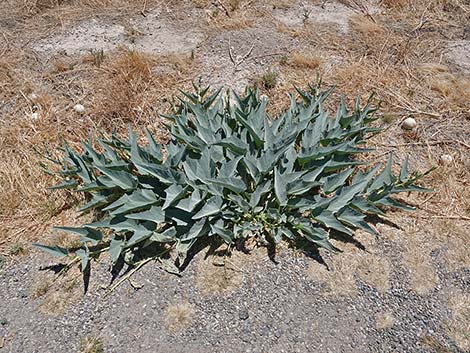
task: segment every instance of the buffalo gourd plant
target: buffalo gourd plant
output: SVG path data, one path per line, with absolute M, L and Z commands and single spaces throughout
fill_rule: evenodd
M 356 228 L 377 235 L 367 221 L 367 215 L 383 215 L 383 206 L 408 210 L 408 206 L 394 199 L 393 195 L 400 192 L 426 190 L 414 184 L 423 174 L 408 172 L 406 160 L 398 176 L 392 174 L 392 156 L 385 166 L 368 166 L 354 158 L 358 154 L 370 152 L 364 146 L 367 139 L 381 130 L 370 125 L 377 118 L 370 99 L 363 108 L 357 98 L 353 111 L 348 111 L 343 98 L 335 115 L 331 117 L 323 107 L 332 90 L 323 91 L 311 86 L 308 91 L 297 90 L 299 101 L 291 95 L 290 108 L 273 121 L 266 112 L 267 98 L 260 98 L 257 89 L 247 88 L 243 97 L 233 93 L 222 97 L 220 91 L 210 95 L 207 89 L 197 89 L 195 93 L 186 93 L 171 115 L 162 117 L 170 120 L 171 141 L 161 147 L 147 130 L 148 143 L 142 146 L 131 129 L 126 140 L 115 135 L 97 140 L 98 150 L 92 141 L 83 144 L 83 152 L 78 152 L 65 145 L 63 161 L 55 160 L 63 167 L 58 173 L 63 180 L 55 189 L 64 188 L 87 194 L 88 202 L 80 208 L 81 212 L 96 211 L 97 221 L 78 227 L 56 227 L 80 236 L 81 248 L 74 250 L 83 270 L 89 266 L 89 259 L 107 250 L 114 265 L 121 260 L 135 266 L 151 259 L 172 262 L 173 269 L 181 266 L 188 252 L 199 241 L 206 241 L 210 238 L 230 244 L 242 243 L 248 239 L 254 239 L 260 244 L 276 244 L 283 240 L 294 243 L 300 240 L 334 251 L 329 235 L 335 232 L 352 237 Z M 69 249 L 37 245 L 52 254 L 63 256 L 69 254 Z

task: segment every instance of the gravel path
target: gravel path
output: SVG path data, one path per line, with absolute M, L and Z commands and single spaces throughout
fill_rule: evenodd
M 0 337 L 6 338 L 1 352 L 74 352 L 79 350 L 80 340 L 89 335 L 98 337 L 104 342 L 105 352 L 330 352 L 462 352 L 447 338 L 445 322 L 450 315 L 442 299 L 443 289 L 440 285 L 427 295 L 419 297 L 409 289 L 406 272 L 396 266 L 390 279 L 391 287 L 384 295 L 361 281 L 356 281 L 358 294 L 354 296 L 325 296 L 321 294 L 321 283 L 308 279 L 307 270 L 313 259 L 284 250 L 277 258 L 278 264 L 258 255 L 237 255 L 237 269 L 240 279 L 239 284 L 219 293 L 209 293 L 203 288 L 211 283 L 201 283 L 202 271 L 207 263 L 201 263 L 204 254 L 199 253 L 181 277 L 167 274 L 156 266 L 148 265 L 133 277 L 131 286 L 128 281 L 106 297 L 104 287 L 111 280 L 105 261 L 94 265 L 89 292 L 84 296 L 78 295 L 64 313 L 57 315 L 45 314 L 41 307 L 50 294 L 35 298 L 33 289 L 37 284 L 37 277 L 43 273 L 40 268 L 50 264 L 50 258 L 36 253 L 23 261 L 5 264 L 0 271 L 0 299 L 3 304 L 0 308 Z M 464 289 L 469 287 L 462 278 L 469 278 L 468 273 L 457 276 L 439 272 L 440 283 Z M 167 307 L 184 302 L 179 318 L 181 326 L 173 329 Z M 385 312 L 393 317 L 392 322 L 384 325 L 377 322 L 378 315 Z M 434 342 L 434 349 L 424 342 Z M 74 292 L 82 290 L 81 282 Z

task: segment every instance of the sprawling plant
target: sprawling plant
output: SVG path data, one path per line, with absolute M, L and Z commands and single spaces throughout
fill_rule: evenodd
M 198 89 L 196 93 L 187 93 L 170 116 L 163 116 L 171 121 L 171 141 L 162 148 L 147 130 L 148 145 L 140 145 L 134 132 L 130 130 L 128 139 L 119 138 L 116 134 L 97 140 L 98 151 L 92 141 L 83 144 L 83 152 L 77 152 L 65 146 L 65 160 L 61 161 L 63 182 L 53 188 L 67 188 L 87 195 L 89 201 L 79 209 L 83 212 L 95 210 L 98 220 L 80 227 L 57 227 L 65 231 L 79 234 L 82 247 L 74 252 L 82 259 L 82 270 L 89 265 L 89 258 L 107 250 L 113 263 L 123 260 L 134 265 L 148 259 L 172 259 L 180 266 L 188 251 L 199 241 L 206 241 L 211 237 L 229 244 L 241 243 L 251 238 L 262 244 L 275 244 L 283 240 L 294 243 L 300 240 L 334 251 L 329 238 L 331 231 L 351 236 L 356 228 L 377 235 L 366 219 L 366 215 L 381 215 L 383 206 L 406 209 L 410 208 L 391 197 L 398 192 L 426 190 L 414 184 L 423 174 L 408 173 L 406 161 L 397 176 L 392 174 L 392 156 L 385 167 L 369 167 L 354 158 L 356 154 L 370 152 L 363 147 L 368 138 L 381 130 L 370 126 L 375 119 L 376 107 L 372 107 L 370 101 L 362 108 L 358 99 L 353 110 L 349 112 L 342 99 L 335 116 L 329 116 L 322 106 L 331 92 L 310 87 L 308 91 L 298 90 L 299 100 L 291 96 L 291 107 L 274 121 L 269 118 L 266 111 L 267 99 L 259 97 L 257 90 L 248 88 L 242 98 L 233 92 L 222 98 L 219 92 L 209 95 L 207 89 Z M 40 246 L 53 254 L 66 255 L 69 250 L 56 247 Z

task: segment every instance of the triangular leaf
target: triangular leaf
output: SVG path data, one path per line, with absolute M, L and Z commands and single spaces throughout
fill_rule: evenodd
M 56 246 L 48 246 L 36 243 L 33 243 L 32 245 L 37 248 L 42 250 L 50 254 L 51 255 L 61 257 L 68 256 L 69 254 L 68 250 L 62 247 Z

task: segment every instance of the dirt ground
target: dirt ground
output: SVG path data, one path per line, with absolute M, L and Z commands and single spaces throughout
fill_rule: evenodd
M 466 352 L 470 351 L 470 253 L 467 246 L 470 222 L 470 4 L 464 0 L 277 0 L 135 0 L 2 0 L 0 8 L 0 252 L 0 352 Z M 372 161 L 381 161 L 392 151 L 397 162 L 409 157 L 411 167 L 423 171 L 434 165 L 440 166 L 423 181 L 436 192 L 400 196 L 417 207 L 416 213 L 390 212 L 387 219 L 398 226 L 378 224 L 379 240 L 356 234 L 364 249 L 349 243 L 336 243 L 343 252 L 336 254 L 321 253 L 326 264 L 284 248 L 274 265 L 262 250 L 249 256 L 238 254 L 222 269 L 200 253 L 181 277 L 172 276 L 150 264 L 111 294 L 106 295 L 111 276 L 106 260 L 95 265 L 89 292 L 84 295 L 80 273 L 74 270 L 54 282 L 54 260 L 30 247 L 32 241 L 69 245 L 74 241 L 51 227 L 84 223 L 73 210 L 80 200 L 70 194 L 46 190 L 55 180 L 41 171 L 39 163 L 45 161 L 34 150 L 57 150 L 63 137 L 74 145 L 100 130 L 125 131 L 129 123 L 139 132 L 148 126 L 163 143 L 168 135 L 157 113 L 166 112 L 179 89 L 190 89 L 193 80 L 240 91 L 248 84 L 257 84 L 269 98 L 273 117 L 289 104 L 287 93 L 316 81 L 320 75 L 325 86 L 337 85 L 335 97 L 344 92 L 349 101 L 374 91 L 382 102 L 380 121 L 388 130 L 371 141 Z M 400 128 L 404 118 L 414 117 L 419 126 L 409 133 Z M 85 106 L 84 115 L 73 111 L 75 103 Z

